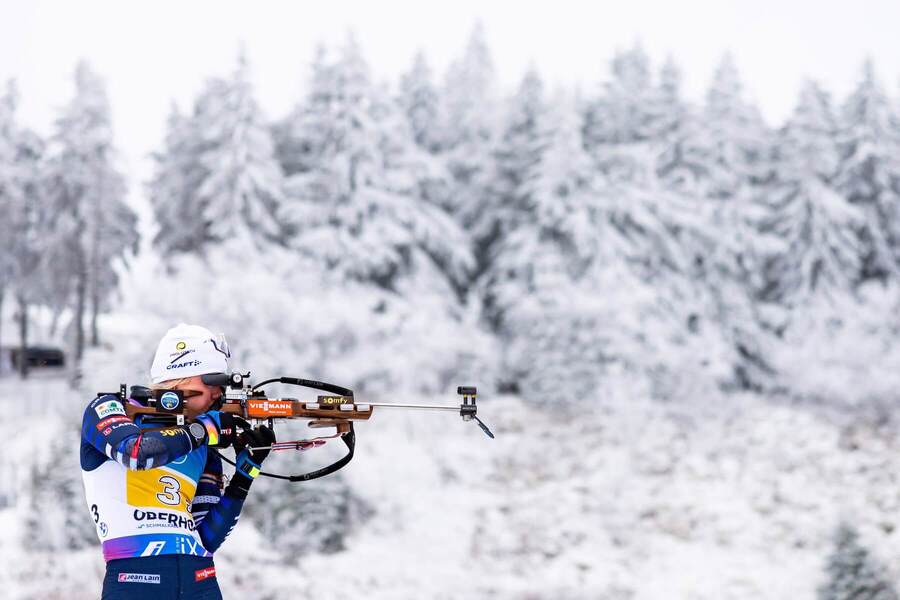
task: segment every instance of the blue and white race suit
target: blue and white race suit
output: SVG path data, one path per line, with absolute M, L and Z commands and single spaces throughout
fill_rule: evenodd
M 222 460 L 205 445 L 199 445 L 183 426 L 151 429 L 129 419 L 118 396 L 105 394 L 93 400 L 84 411 L 81 442 L 81 465 L 87 505 L 100 540 L 107 565 L 107 577 L 104 583 L 104 598 L 119 597 L 106 594 L 111 584 L 141 589 L 153 589 L 157 600 L 176 596 L 159 593 L 170 584 L 181 590 L 194 581 L 162 581 L 162 574 L 153 568 L 156 563 L 168 565 L 173 559 L 156 559 L 171 555 L 207 559 L 198 563 L 207 575 L 199 580 L 209 587 L 209 579 L 217 587 L 211 557 L 237 522 L 244 500 L 223 493 Z M 114 562 L 140 558 L 141 571 L 122 572 Z M 186 577 L 182 568 L 169 568 L 167 579 Z

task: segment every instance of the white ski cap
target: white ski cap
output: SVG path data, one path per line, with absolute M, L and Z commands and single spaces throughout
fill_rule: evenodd
M 230 352 L 223 334 L 214 334 L 205 327 L 181 323 L 167 331 L 159 343 L 151 367 L 150 375 L 153 385 L 169 380 L 213 373 L 228 373 Z

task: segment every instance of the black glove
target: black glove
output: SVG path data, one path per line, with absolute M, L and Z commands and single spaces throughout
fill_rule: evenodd
M 225 495 L 240 499 L 245 498 L 254 479 L 259 475 L 262 463 L 271 451 L 270 447 L 276 440 L 274 431 L 266 426 L 262 426 L 256 429 L 248 429 L 242 432 L 234 444 L 237 455 L 235 461 L 236 467 L 235 472 L 225 491 Z M 260 447 L 264 448 L 252 450 Z
M 263 425 L 254 429 L 248 428 L 241 433 L 235 443 L 235 449 L 239 454 L 246 450 L 249 454 L 249 458 L 254 462 L 261 465 L 271 451 L 270 446 L 275 443 L 276 439 L 274 431 L 267 426 Z M 262 448 L 253 451 L 252 448 Z

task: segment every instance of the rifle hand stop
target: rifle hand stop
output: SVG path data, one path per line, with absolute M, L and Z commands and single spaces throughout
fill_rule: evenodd
M 478 418 L 477 413 L 476 399 L 477 393 L 476 387 L 472 386 L 459 386 L 457 390 L 458 394 L 463 396 L 463 402 L 460 406 L 460 411 L 463 421 L 470 421 L 474 419 L 482 430 L 489 438 L 494 439 L 495 437 L 488 427 Z

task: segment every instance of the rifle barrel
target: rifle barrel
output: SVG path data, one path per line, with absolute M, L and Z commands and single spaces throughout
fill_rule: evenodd
M 360 404 L 365 404 L 374 407 L 410 408 L 413 409 L 436 410 L 442 410 L 459 412 L 460 408 L 459 406 L 438 405 L 412 404 L 382 403 L 357 402 Z

